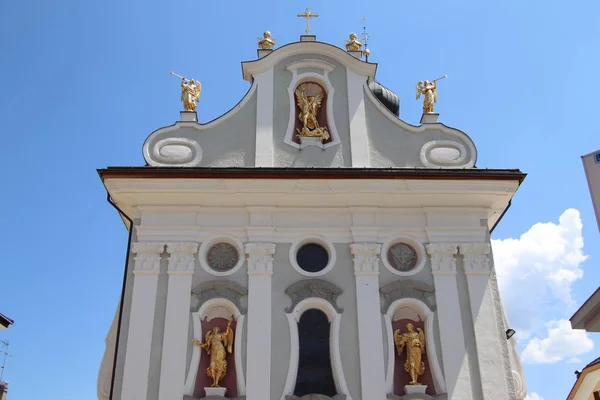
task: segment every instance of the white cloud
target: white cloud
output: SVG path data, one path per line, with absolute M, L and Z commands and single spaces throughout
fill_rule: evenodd
M 533 338 L 528 342 L 522 354 L 524 362 L 533 364 L 552 363 L 564 360 L 591 351 L 594 346 L 593 341 L 587 337 L 586 332 L 582 330 L 572 330 L 569 320 L 564 320 L 551 321 L 547 324 L 548 328 L 548 334 L 545 339 Z
M 583 276 L 581 265 L 587 258 L 583 251 L 582 224 L 579 211 L 575 209 L 568 209 L 560 216 L 558 224 L 552 222 L 538 223 L 534 225 L 517 239 L 512 238 L 492 241 L 495 262 L 501 294 L 513 329 L 517 330 L 517 338 L 526 338 L 543 329 L 546 321 L 563 318 L 573 311 L 575 303 L 571 295 L 571 285 Z
M 575 363 L 579 364 L 583 362 L 582 361 L 580 358 L 576 357 L 573 357 L 569 359 L 565 362 L 570 363 Z
M 544 400 L 541 396 L 534 392 L 529 394 L 525 397 L 525 400 Z

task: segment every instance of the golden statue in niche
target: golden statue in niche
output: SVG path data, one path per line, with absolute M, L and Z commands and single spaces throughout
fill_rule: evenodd
M 357 41 L 357 36 L 355 33 L 351 33 L 349 36 L 350 41 L 346 41 L 346 42 L 345 46 L 347 51 L 360 51 L 362 48 L 363 44 L 358 40 Z
M 323 90 L 316 84 L 313 86 L 318 88 L 318 94 L 306 96 L 306 84 L 301 84 L 295 91 L 297 105 L 300 111 L 298 117 L 302 123 L 302 128 L 297 130 L 299 137 L 320 137 L 322 141 L 331 138 L 326 127 L 320 127 L 317 119 L 324 96 Z
M 419 385 L 418 380 L 417 382 L 419 376 L 424 374 L 425 370 L 425 365 L 422 360 L 422 356 L 425 351 L 425 336 L 423 330 L 419 327 L 415 332 L 414 327 L 411 323 L 407 323 L 407 332 L 400 334 L 399 330 L 394 331 L 394 340 L 398 355 L 400 357 L 405 347 L 407 350 L 407 356 L 405 364 L 404 363 L 405 370 L 410 376 L 411 380 L 408 384 L 412 385 Z
M 266 30 L 263 34 L 263 38 L 259 39 L 258 41 L 258 45 L 260 49 L 266 50 L 273 49 L 275 45 L 275 39 L 271 39 L 271 32 Z
M 232 321 L 229 321 L 225 332 L 221 332 L 219 327 L 215 327 L 206 333 L 204 343 L 196 339 L 193 339 L 193 343 L 203 348 L 210 357 L 209 365 L 206 370 L 208 377 L 214 381 L 211 387 L 220 387 L 219 382 L 224 378 L 227 371 L 227 363 L 226 358 L 227 352 L 232 353 L 232 349 L 234 338 L 234 333 L 230 326 Z

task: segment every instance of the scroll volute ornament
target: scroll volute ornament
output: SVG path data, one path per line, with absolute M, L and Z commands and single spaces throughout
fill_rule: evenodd
M 327 93 L 319 84 L 312 82 L 306 82 L 301 84 L 295 89 L 295 93 L 297 109 L 297 121 L 296 126 L 297 138 L 304 137 L 316 137 L 321 138 L 322 143 L 330 140 L 330 135 L 328 130 L 326 121 L 325 102 Z

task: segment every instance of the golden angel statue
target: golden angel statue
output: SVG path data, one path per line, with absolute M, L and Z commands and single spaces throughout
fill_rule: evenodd
M 297 129 L 298 136 L 305 137 L 319 137 L 323 140 L 328 140 L 330 136 L 326 127 L 320 127 L 317 118 L 324 95 L 322 90 L 315 96 L 307 96 L 305 84 L 301 84 L 295 91 L 297 105 L 300 109 L 299 118 L 302 123 L 302 129 Z
M 196 339 L 193 339 L 193 343 L 203 348 L 210 357 L 209 365 L 206 371 L 209 378 L 213 380 L 211 387 L 219 387 L 219 383 L 225 376 L 227 369 L 227 365 L 226 356 L 227 352 L 232 353 L 232 349 L 234 338 L 234 333 L 230 326 L 232 321 L 229 321 L 225 332 L 221 332 L 219 328 L 215 327 L 206 333 L 204 343 Z
M 423 113 L 434 113 L 434 105 L 437 101 L 437 95 L 436 82 L 434 81 L 430 82 L 426 80 L 418 82 L 416 86 L 416 99 L 419 99 L 422 93 L 424 96 Z
M 412 385 L 417 385 L 419 384 L 417 380 L 419 376 L 424 374 L 425 370 L 425 365 L 422 360 L 422 356 L 425 352 L 425 336 L 423 330 L 419 327 L 415 333 L 414 326 L 408 322 L 407 327 L 407 332 L 402 334 L 397 329 L 394 333 L 394 340 L 399 357 L 406 346 L 407 352 L 407 358 L 404 366 L 406 371 L 410 376 L 411 380 L 408 384 Z
M 199 99 L 201 91 L 201 86 L 200 82 L 193 79 L 188 80 L 182 77 L 181 88 L 182 88 L 181 95 L 181 100 L 183 103 L 185 111 L 196 111 L 196 103 Z
M 264 50 L 273 49 L 275 45 L 275 39 L 271 39 L 271 32 L 266 30 L 263 34 L 263 38 L 262 38 L 258 40 L 258 44 L 259 48 Z

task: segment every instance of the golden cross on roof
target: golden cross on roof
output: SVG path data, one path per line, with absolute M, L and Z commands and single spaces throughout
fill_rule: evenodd
M 320 16 L 318 15 L 320 14 L 312 13 L 309 8 L 306 8 L 306 9 L 305 13 L 296 15 L 299 17 L 305 18 L 306 20 L 306 29 L 305 31 L 307 35 L 310 35 L 311 34 L 310 29 L 310 18 L 316 17 Z

